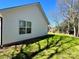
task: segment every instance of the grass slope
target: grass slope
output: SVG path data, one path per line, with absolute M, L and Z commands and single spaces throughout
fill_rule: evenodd
M 13 46 L 5 49 L 4 51 L 0 52 L 0 59 L 9 59 L 7 58 L 12 59 L 79 59 L 79 38 L 77 38 L 70 36 L 66 35 L 68 36 L 64 35 L 53 35 L 55 36 L 51 35 L 53 36 L 42 40 L 40 38 L 40 41 L 30 44 L 27 44 L 19 45 L 16 47 Z

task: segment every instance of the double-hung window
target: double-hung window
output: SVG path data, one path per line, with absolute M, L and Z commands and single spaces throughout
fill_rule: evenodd
M 27 33 L 31 33 L 31 22 L 27 21 Z
M 20 21 L 19 22 L 19 34 L 25 34 L 26 32 L 26 21 L 22 20 Z
M 19 34 L 22 34 L 31 33 L 31 22 L 29 21 L 20 20 L 19 23 Z

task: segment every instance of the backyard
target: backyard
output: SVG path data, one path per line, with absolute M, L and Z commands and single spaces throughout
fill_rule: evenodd
M 47 36 L 48 37 L 41 39 L 43 38 L 40 39 L 39 37 L 39 41 L 33 43 L 27 44 L 22 44 L 15 46 L 16 45 L 12 46 L 3 48 L 2 51 L 0 49 L 0 59 L 79 59 L 79 38 L 76 38 L 72 36 L 66 35 L 59 35 L 54 34 Z
M 79 0 L 19 0 L 21 1 L 17 0 L 18 1 L 14 0 L 5 0 L 0 1 L 0 59 L 79 59 Z

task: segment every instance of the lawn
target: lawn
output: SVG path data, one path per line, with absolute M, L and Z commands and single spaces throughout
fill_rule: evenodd
M 79 59 L 79 38 L 76 38 L 72 36 L 64 35 L 55 35 L 57 34 L 53 35 L 42 40 L 40 38 L 40 41 L 34 43 L 28 44 L 23 44 L 15 46 L 13 46 L 5 48 L 4 49 L 3 51 L 0 51 L 0 59 Z

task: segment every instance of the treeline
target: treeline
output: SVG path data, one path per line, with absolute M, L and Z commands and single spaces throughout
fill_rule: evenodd
M 73 34 L 75 36 L 79 36 L 79 0 L 57 0 L 58 8 L 59 6 L 60 14 L 61 14 L 63 18 L 63 22 L 58 25 L 60 26 L 57 26 L 57 27 L 59 31 L 60 32 L 69 34 Z

